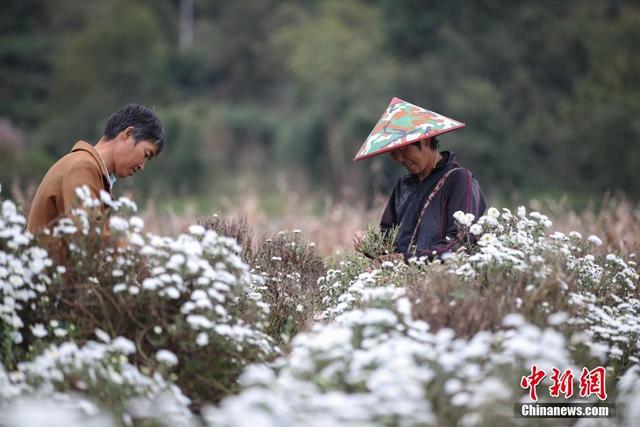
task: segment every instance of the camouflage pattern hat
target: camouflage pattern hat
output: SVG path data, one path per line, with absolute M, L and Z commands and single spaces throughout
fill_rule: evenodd
M 365 141 L 353 161 L 361 160 L 408 145 L 420 140 L 432 137 L 464 127 L 465 124 L 409 103 L 394 97 L 384 113 Z

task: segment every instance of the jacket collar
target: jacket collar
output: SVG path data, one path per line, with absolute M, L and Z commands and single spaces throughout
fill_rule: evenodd
M 104 161 L 94 146 L 84 141 L 78 141 L 72 148 L 71 152 L 84 151 L 88 152 L 94 159 L 99 166 L 101 172 L 104 177 L 108 179 L 109 175 L 106 165 Z
M 454 151 L 441 151 L 442 158 L 436 165 L 429 176 L 440 173 L 443 173 L 451 169 L 461 167 L 457 160 Z M 419 182 L 419 178 L 415 175 L 407 174 L 402 178 L 407 181 L 414 181 Z
M 456 168 L 462 166 L 458 162 L 455 153 L 452 151 L 442 151 L 441 154 L 443 158 L 436 164 L 435 170 L 442 168 L 448 170 L 452 168 Z
M 78 141 L 72 148 L 71 152 L 83 151 L 87 152 L 91 155 L 98 165 L 102 175 L 105 182 L 109 184 L 109 188 L 111 187 L 108 170 L 104 161 L 94 146 L 84 141 Z

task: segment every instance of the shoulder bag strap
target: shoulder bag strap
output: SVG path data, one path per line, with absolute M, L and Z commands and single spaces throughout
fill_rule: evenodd
M 446 180 L 450 174 L 463 168 L 456 168 L 450 170 L 443 175 L 439 180 L 432 191 L 430 193 L 422 208 L 417 222 L 412 235 L 408 248 L 411 251 L 415 244 L 419 228 L 420 228 L 424 215 L 427 209 L 434 198 L 444 185 Z

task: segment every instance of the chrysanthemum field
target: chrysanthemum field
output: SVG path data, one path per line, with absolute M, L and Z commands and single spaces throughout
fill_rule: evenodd
M 407 263 L 377 262 L 353 253 L 337 261 L 320 257 L 314 244 L 296 229 L 252 241 L 245 232 L 248 225 L 215 217 L 190 226 L 187 233 L 167 237 L 148 233 L 131 200 L 92 199 L 86 191 L 78 190 L 82 205 L 45 235 L 33 236 L 25 230 L 25 215 L 9 200 L 0 200 L 0 426 L 379 426 L 640 425 L 640 281 L 634 252 L 613 252 L 602 245 L 602 236 L 558 232 L 546 214 L 524 209 L 490 209 L 480 219 L 457 213 L 463 247 L 438 261 L 412 259 Z M 532 388 L 536 389 L 538 402 L 592 402 L 616 406 L 616 418 L 514 418 L 514 403 L 532 401 Z M 566 387 L 554 394 L 552 370 L 574 373 L 571 396 Z M 585 385 L 591 379 L 583 372 L 603 367 L 606 397 Z M 109 205 L 110 234 L 95 220 L 99 204 Z M 525 386 L 533 366 L 546 373 L 536 387 Z

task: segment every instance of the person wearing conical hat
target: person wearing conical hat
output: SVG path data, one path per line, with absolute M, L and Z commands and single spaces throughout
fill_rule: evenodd
M 399 227 L 396 245 L 397 254 L 387 255 L 386 259 L 420 257 L 435 258 L 454 250 L 459 243 L 457 226 L 453 216 L 455 212 L 460 211 L 473 214 L 477 219 L 486 211 L 486 202 L 478 183 L 471 173 L 458 162 L 453 151 L 439 151 L 437 136 L 465 127 L 463 123 L 417 106 L 397 98 L 393 98 L 386 110 L 356 155 L 354 161 L 362 160 L 384 153 L 389 153 L 394 160 L 406 168 L 409 173 L 399 179 L 389 199 L 379 225 L 384 232 L 395 226 Z M 360 231 L 354 238 L 354 248 L 359 251 L 363 235 Z

